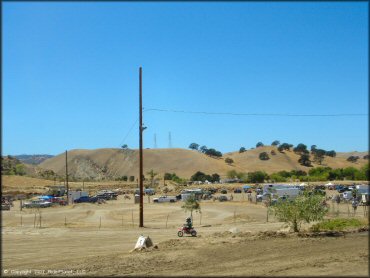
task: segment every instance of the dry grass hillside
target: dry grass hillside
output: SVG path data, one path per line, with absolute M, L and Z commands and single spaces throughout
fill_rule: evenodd
M 237 152 L 228 153 L 224 154 L 224 157 L 229 157 L 233 159 L 235 164 L 247 172 L 252 171 L 263 170 L 270 174 L 271 173 L 283 170 L 301 170 L 308 171 L 310 168 L 300 165 L 298 162 L 300 155 L 296 154 L 292 151 L 284 151 L 284 153 L 279 152 L 276 147 L 270 146 L 264 146 L 241 153 Z M 317 166 L 336 168 L 343 168 L 353 166 L 351 167 L 359 168 L 366 164 L 369 161 L 362 158 L 368 153 L 365 152 L 353 152 L 349 153 L 337 153 L 336 158 L 325 156 L 325 158 L 321 165 L 312 163 L 313 167 L 319 167 Z M 263 161 L 259 159 L 259 154 L 266 151 L 271 159 Z M 345 160 L 352 155 L 361 157 L 356 163 L 352 163 Z M 271 151 L 275 151 L 275 155 L 271 155 Z
M 54 185 L 54 181 L 23 176 L 19 176 L 13 175 L 9 176 L 5 175 L 2 175 L 1 179 L 2 187 L 2 193 L 6 193 L 11 191 L 14 192 L 42 192 L 44 191 L 46 186 Z
M 144 149 L 144 172 L 145 174 L 152 169 L 162 176 L 167 172 L 174 173 L 183 178 L 189 178 L 197 171 L 201 171 L 207 174 L 217 173 L 225 177 L 228 171 L 233 170 L 247 172 L 261 170 L 271 173 L 283 170 L 287 170 L 300 169 L 308 172 L 309 168 L 302 166 L 298 163 L 299 156 L 291 151 L 287 151 L 280 153 L 274 146 L 266 146 L 255 149 L 248 150 L 244 153 L 234 152 L 224 154 L 222 158 L 214 158 L 193 150 L 179 149 Z M 68 152 L 68 170 L 71 175 L 78 178 L 87 178 L 99 180 L 103 178 L 110 179 L 125 176 L 137 176 L 139 164 L 139 154 L 138 150 L 133 150 L 111 149 L 81 150 L 73 150 Z M 357 153 L 360 158 L 357 163 L 346 162 L 347 157 L 353 154 L 339 153 L 337 157 L 325 157 L 321 166 L 328 166 L 334 168 L 340 168 L 352 166 L 357 168 L 361 167 L 369 161 L 362 158 L 366 153 Z M 45 169 L 49 169 L 61 175 L 65 174 L 65 155 L 64 153 L 44 161 L 39 166 Z M 270 159 L 263 161 L 259 159 L 260 152 L 268 152 Z M 228 157 L 235 161 L 230 165 L 226 164 L 224 159 Z M 276 154 L 272 155 L 271 150 L 274 150 Z M 313 164 L 315 167 L 320 165 Z

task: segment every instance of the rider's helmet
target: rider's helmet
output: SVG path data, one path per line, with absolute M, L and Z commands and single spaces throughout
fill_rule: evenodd
M 191 222 L 191 218 L 189 216 L 186 220 L 187 222 Z

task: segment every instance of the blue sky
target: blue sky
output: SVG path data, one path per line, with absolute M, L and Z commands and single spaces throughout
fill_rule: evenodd
M 125 144 L 132 148 L 138 148 L 138 125 L 134 125 L 138 118 L 138 67 L 143 66 L 143 109 L 155 108 L 159 109 L 229 113 L 288 114 L 368 114 L 368 2 L 343 3 L 261 2 L 208 3 L 204 2 L 143 3 L 103 3 L 99 2 L 81 3 L 7 3 L 3 4 L 3 25 L 2 150 L 3 154 L 33 154 L 40 153 L 57 154 L 73 149 L 115 148 Z M 341 151 L 368 151 L 368 116 L 301 117 L 210 115 L 152 111 L 145 111 L 144 116 L 145 131 L 144 147 L 153 148 L 155 135 L 158 148 L 168 148 L 170 131 L 173 147 L 186 148 L 193 142 L 225 152 L 236 151 L 241 147 L 252 148 L 260 141 L 267 145 L 276 140 L 293 144 L 303 143 L 309 146 L 314 144 L 323 149 Z

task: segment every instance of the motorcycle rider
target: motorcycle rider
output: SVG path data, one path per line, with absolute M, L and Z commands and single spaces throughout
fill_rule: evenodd
M 186 219 L 186 224 L 184 224 L 185 227 L 190 230 L 191 229 L 193 228 L 192 223 L 192 221 L 190 217 L 189 217 L 187 218 Z

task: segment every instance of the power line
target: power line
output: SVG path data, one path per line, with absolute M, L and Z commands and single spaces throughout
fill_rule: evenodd
M 139 120 L 139 117 L 132 125 L 125 136 L 120 145 L 120 148 L 123 144 L 124 142 L 125 144 L 125 141 L 130 134 L 132 130 Z
M 362 113 L 349 113 L 327 114 L 300 114 L 278 113 L 243 113 L 221 112 L 216 112 L 196 111 L 176 110 L 170 109 L 148 108 L 150 109 L 145 109 L 144 112 L 154 111 L 161 112 L 183 113 L 188 114 L 193 114 L 216 115 L 220 115 L 243 116 L 263 116 L 286 117 L 337 117 L 358 116 L 368 116 L 368 114 Z

